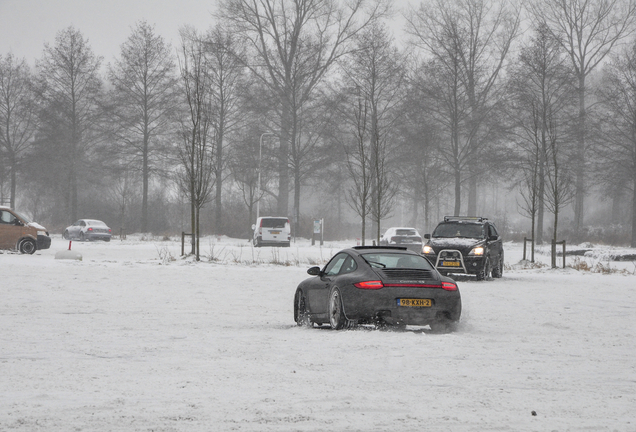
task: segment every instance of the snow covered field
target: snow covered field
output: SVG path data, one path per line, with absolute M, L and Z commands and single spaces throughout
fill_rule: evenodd
M 427 328 L 409 328 L 405 331 L 380 331 L 363 328 L 335 332 L 327 328 L 299 329 L 293 321 L 293 293 L 310 265 L 321 264 L 349 242 L 326 243 L 322 248 L 301 240 L 288 249 L 255 249 L 238 239 L 202 239 L 202 253 L 217 260 L 197 263 L 179 258 L 180 244 L 176 241 L 143 241 L 131 235 L 126 241 L 73 243 L 72 248 L 83 255 L 83 261 L 54 260 L 55 253 L 67 248 L 69 243 L 56 236 L 50 249 L 31 256 L 0 252 L 0 431 L 499 431 L 636 431 L 636 263 L 602 261 L 607 251 L 597 248 L 587 257 L 568 258 L 568 262 L 597 269 L 624 270 L 607 274 L 571 269 L 528 268 L 518 264 L 522 255 L 520 244 L 505 243 L 507 268 L 502 279 L 478 282 L 468 278 L 459 278 L 464 310 L 460 330 L 452 334 L 431 334 Z M 538 261 L 549 262 L 548 255 L 537 254 Z

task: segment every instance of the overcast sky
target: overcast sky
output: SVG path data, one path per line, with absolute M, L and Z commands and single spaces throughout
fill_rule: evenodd
M 20 59 L 24 58 L 33 66 L 36 59 L 41 59 L 44 43 L 54 46 L 57 33 L 72 25 L 81 31 L 95 54 L 104 58 L 103 64 L 111 63 L 120 53 L 120 46 L 127 39 L 136 23 L 141 20 L 146 20 L 168 42 L 175 48 L 179 43 L 179 28 L 186 24 L 192 25 L 198 30 L 203 31 L 208 29 L 213 23 L 212 13 L 215 9 L 217 0 L 0 0 L 0 55 L 3 56 L 11 52 Z M 402 9 L 408 4 L 417 4 L 418 0 L 394 0 L 396 12 Z M 392 27 L 394 32 L 399 31 L 403 24 L 400 14 L 396 13 Z
M 213 23 L 212 13 L 216 6 L 216 0 L 0 0 L 0 55 L 4 56 L 10 52 L 20 59 L 25 58 L 32 66 L 35 60 L 41 57 L 44 44 L 54 45 L 56 36 L 58 32 L 72 25 L 81 31 L 96 55 L 104 57 L 104 64 L 111 63 L 120 52 L 120 46 L 127 39 L 136 23 L 141 20 L 145 20 L 150 24 L 155 26 L 156 32 L 174 47 L 178 46 L 179 40 L 178 29 L 186 23 L 201 31 L 207 30 Z M 394 0 L 397 9 L 411 2 L 407 0 Z
M 34 60 L 41 57 L 45 42 L 54 46 L 56 34 L 71 25 L 80 30 L 87 39 L 95 54 L 104 57 L 104 63 L 110 63 L 119 53 L 121 44 L 127 39 L 136 23 L 144 19 L 150 24 L 155 26 L 156 32 L 164 37 L 174 47 L 178 45 L 178 29 L 185 24 L 189 24 L 200 30 L 206 30 L 212 23 L 211 13 L 215 7 L 215 0 L 0 0 L 0 56 L 12 52 L 17 58 L 26 58 L 30 64 L 34 64 Z

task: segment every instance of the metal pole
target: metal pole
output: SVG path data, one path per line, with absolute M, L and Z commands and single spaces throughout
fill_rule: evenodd
M 258 169 L 257 192 L 257 198 L 256 219 L 258 220 L 260 213 L 260 200 L 261 178 L 261 171 L 262 151 L 263 137 L 266 135 L 276 135 L 270 132 L 266 132 L 261 134 L 259 142 L 259 152 Z

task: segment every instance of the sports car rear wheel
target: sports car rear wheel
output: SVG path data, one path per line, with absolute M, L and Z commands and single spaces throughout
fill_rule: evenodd
M 341 296 L 340 292 L 338 288 L 334 288 L 330 295 L 329 306 L 329 316 L 331 328 L 335 330 L 339 330 L 344 328 L 346 324 L 346 320 L 343 309 Z
M 294 319 L 297 325 L 300 326 L 311 327 L 312 325 L 306 306 L 306 301 L 303 293 L 300 289 L 296 291 L 294 302 Z

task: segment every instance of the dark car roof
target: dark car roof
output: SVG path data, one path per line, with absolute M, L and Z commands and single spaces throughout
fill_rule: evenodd
M 364 253 L 371 252 L 395 252 L 408 254 L 413 255 L 420 255 L 402 246 L 356 246 L 349 248 L 343 250 L 348 251 L 360 255 Z

